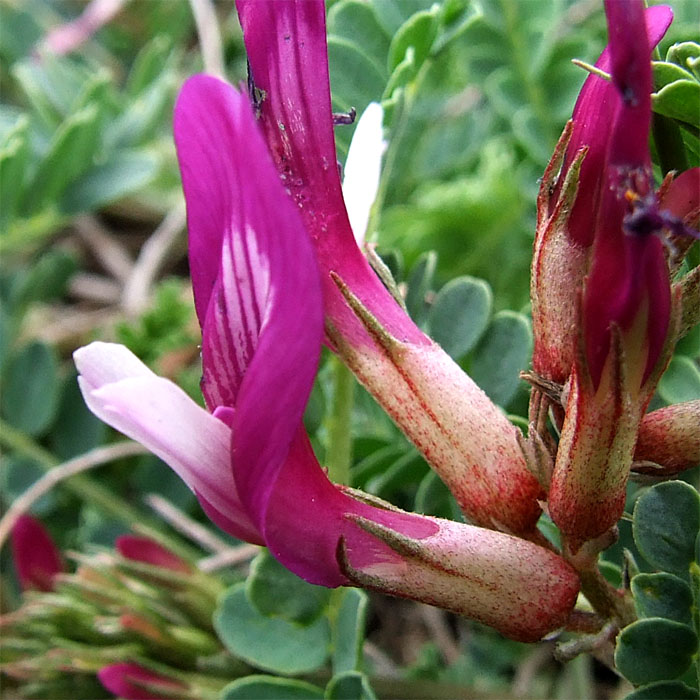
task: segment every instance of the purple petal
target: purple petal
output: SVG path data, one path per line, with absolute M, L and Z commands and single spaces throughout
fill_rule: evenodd
M 260 538 L 241 504 L 230 467 L 230 428 L 200 407 L 173 383 L 154 374 L 123 346 L 97 342 L 76 351 L 74 357 L 80 375 L 78 379 L 85 401 L 92 412 L 111 426 L 145 446 L 169 465 L 190 488 L 227 515 L 234 527 L 229 531 L 236 537 L 259 543 Z
M 323 329 L 322 299 L 317 265 L 311 245 L 295 205 L 285 194 L 247 99 L 225 83 L 205 75 L 188 80 L 178 102 L 178 148 L 188 200 L 196 208 L 204 203 L 216 215 L 220 231 L 218 273 L 203 324 L 203 344 L 204 390 L 211 407 L 225 406 L 236 410 L 229 418 L 234 437 L 232 445 L 235 480 L 245 508 L 259 527 L 264 520 L 268 496 L 301 419 L 317 368 Z M 196 172 L 188 165 L 192 155 L 207 149 L 211 135 L 208 129 L 197 128 L 197 123 L 215 119 L 224 140 L 216 145 L 218 157 L 227 161 L 226 168 L 211 167 L 217 178 L 224 174 L 226 182 L 210 182 L 210 172 Z M 197 214 L 190 215 L 190 235 L 196 260 L 199 242 Z M 202 496 L 222 515 L 228 514 L 203 491 Z M 194 194 L 191 182 L 196 178 L 200 189 Z
M 581 170 L 577 197 L 570 216 L 568 229 L 570 237 L 579 245 L 588 246 L 592 243 L 595 229 L 595 218 L 604 181 L 604 166 L 608 152 L 612 121 L 619 101 L 618 93 L 614 85 L 596 75 L 589 75 L 579 95 L 573 114 L 574 127 L 563 168 L 565 173 L 580 147 L 587 146 L 588 151 Z M 672 10 L 665 6 L 655 6 L 646 9 L 645 18 L 648 37 L 649 51 L 646 56 L 648 64 L 650 52 L 662 38 L 672 20 Z M 611 72 L 611 47 L 607 46 L 595 65 L 605 72 Z M 613 0 L 612 5 L 626 5 L 629 0 Z M 614 17 L 619 21 L 617 12 Z
M 606 0 L 605 5 L 608 23 L 612 83 L 617 90 L 617 111 L 614 127 L 611 131 L 611 138 L 608 167 L 620 167 L 628 171 L 651 168 L 648 140 L 651 121 L 651 100 L 652 82 L 650 52 L 651 47 L 645 24 L 643 3 L 639 0 Z
M 426 537 L 437 532 L 437 526 L 429 520 L 412 515 L 376 508 L 359 502 L 345 494 L 329 481 L 317 461 L 305 432 L 300 428 L 287 458 L 272 489 L 263 534 L 270 550 L 286 567 L 309 582 L 332 587 L 350 583 L 340 570 L 337 559 L 337 549 L 341 537 L 345 539 L 347 548 L 352 552 L 354 565 L 358 567 L 389 560 L 394 561 L 397 557 L 388 547 L 349 521 L 347 514 L 359 515 L 417 538 Z
M 281 0 L 273 2 L 238 0 L 237 5 L 255 86 L 264 91 L 260 122 L 271 153 L 285 187 L 297 205 L 315 246 L 322 275 L 326 314 L 341 333 L 354 344 L 373 342 L 347 305 L 328 273 L 335 271 L 392 335 L 403 340 L 424 344 L 428 342 L 386 290 L 369 266 L 356 244 L 343 200 L 336 156 L 330 96 L 325 24 L 325 8 L 323 0 Z
M 609 231 L 610 235 L 603 235 L 595 242 L 595 258 L 586 286 L 583 311 L 585 327 L 585 343 L 588 365 L 595 387 L 599 383 L 610 348 L 610 325 L 614 322 L 626 332 L 635 323 L 644 303 L 648 304 L 643 338 L 647 351 L 647 359 L 641 381 L 645 381 L 655 364 L 663 347 L 668 329 L 670 309 L 670 286 L 662 241 L 656 236 L 637 237 L 626 235 L 614 235 L 615 220 L 621 225 L 622 217 L 612 220 Z
M 264 533 L 269 550 L 288 568 L 310 582 L 328 586 L 355 584 L 436 605 L 493 626 L 512 638 L 533 641 L 564 624 L 575 601 L 579 587 L 578 576 L 564 560 L 539 546 L 516 537 L 485 529 L 370 505 L 357 500 L 330 483 L 316 461 L 305 433 L 300 430 L 271 497 Z M 404 547 L 391 547 L 392 542 L 404 542 Z M 353 578 L 346 577 L 347 566 L 351 569 Z M 378 525 L 380 530 L 375 534 L 370 529 Z M 370 527 L 361 527 L 359 517 Z
M 592 263 L 584 297 L 584 317 L 587 359 L 594 385 L 598 385 L 610 346 L 610 325 L 615 322 L 623 331 L 629 330 L 637 319 L 643 304 L 647 304 L 644 344 L 648 352 L 642 382 L 656 363 L 665 341 L 670 315 L 670 289 L 667 265 L 661 241 L 650 232 L 634 233 L 624 229 L 627 220 L 651 195 L 651 164 L 648 143 L 651 114 L 651 67 L 643 7 L 640 0 L 609 0 L 606 4 L 610 36 L 610 61 L 614 86 L 614 109 L 608 131 L 610 135 L 603 166 L 602 187 L 598 209 Z
M 41 523 L 35 518 L 29 515 L 22 515 L 17 520 L 12 529 L 11 536 L 11 543 L 13 560 L 22 590 L 36 589 L 42 591 L 50 591 L 54 589 L 53 578 L 64 570 L 59 552 L 50 535 Z
M 174 114 L 174 134 L 187 208 L 189 261 L 196 309 L 200 326 L 204 325 L 210 298 L 219 274 L 220 260 L 224 232 L 231 219 L 231 193 L 228 185 L 233 178 L 233 162 L 228 153 L 230 120 L 220 118 L 219 109 L 206 110 L 206 103 L 210 94 L 215 98 L 220 91 L 218 83 L 195 77 L 185 83 L 176 103 Z

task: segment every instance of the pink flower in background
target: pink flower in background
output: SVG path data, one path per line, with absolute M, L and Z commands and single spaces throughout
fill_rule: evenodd
M 128 700 L 170 700 L 179 691 L 187 689 L 183 683 L 154 672 L 134 663 L 119 663 L 103 667 L 98 671 L 97 675 L 104 688 L 119 697 Z
M 22 590 L 29 590 L 33 589 L 46 592 L 53 590 L 54 586 L 53 578 L 65 570 L 58 550 L 52 538 L 42 524 L 35 517 L 28 515 L 22 515 L 17 520 L 12 530 L 11 537 L 11 543 L 13 560 Z
M 51 52 L 58 55 L 65 55 L 77 50 L 100 29 L 114 18 L 126 4 L 127 0 L 91 0 L 77 18 L 53 28 L 48 33 L 41 43 Z
M 192 572 L 191 565 L 152 539 L 145 537 L 133 535 L 121 535 L 115 541 L 115 548 L 124 558 L 134 561 L 140 562 L 186 574 Z

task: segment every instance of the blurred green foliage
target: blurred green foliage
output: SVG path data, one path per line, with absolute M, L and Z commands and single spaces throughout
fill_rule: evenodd
M 383 103 L 389 144 L 370 234 L 417 324 L 434 337 L 498 404 L 521 422 L 527 411 L 527 390 L 518 373 L 528 366 L 532 343 L 528 304 L 529 274 L 538 181 L 587 73 L 570 59 L 594 62 L 606 42 L 602 3 L 572 0 L 331 0 L 328 4 L 328 40 L 334 109 L 362 111 L 371 100 Z M 83 405 L 69 360 L 70 348 L 33 335 L 37 316 L 67 305 L 83 308 L 71 293 L 71 281 L 97 266 L 71 236 L 71 224 L 81 213 L 100 217 L 127 248 L 182 201 L 169 116 L 180 83 L 203 65 L 187 0 L 155 0 L 127 3 L 119 15 L 69 56 L 54 56 L 42 43 L 48 29 L 76 16 L 85 4 L 68 0 L 0 0 L 0 256 L 0 367 L 2 420 L 23 438 L 2 456 L 2 501 L 5 508 L 47 470 L 46 452 L 58 461 L 78 456 L 114 437 Z M 222 643 L 245 667 L 223 691 L 223 698 L 373 698 L 368 680 L 377 662 L 362 656 L 368 597 L 358 590 L 325 591 L 296 579 L 266 554 L 260 554 L 246 582 L 238 581 L 220 598 L 214 621 Z M 698 637 L 697 600 L 697 542 L 677 534 L 692 531 L 695 497 L 686 490 L 687 507 L 663 510 L 663 486 L 641 493 L 633 529 L 623 521 L 621 542 L 646 558 L 631 583 L 641 620 L 623 633 L 617 652 L 622 672 L 640 687 L 631 697 L 697 697 L 689 671 Z M 363 389 L 355 390 L 351 484 L 408 509 L 460 520 L 461 514 L 447 488 Z M 83 339 L 116 338 L 199 400 L 198 334 L 183 261 L 178 258 L 167 271 L 175 277 L 157 283 L 147 311 L 111 325 L 91 327 Z M 478 625 L 451 621 L 459 631 L 457 657 L 448 659 L 434 642 L 417 643 L 417 654 L 396 664 L 398 679 L 431 692 L 451 684 L 504 697 L 530 650 Z M 698 162 L 697 108 L 700 79 L 697 47 L 700 6 L 695 0 L 674 0 L 675 20 L 656 57 L 654 106 L 662 125 L 679 139 L 688 165 Z M 64 489 L 55 489 L 33 505 L 64 548 L 110 543 L 130 526 Z M 204 520 L 190 493 L 166 466 L 150 455 L 101 468 L 99 480 L 119 499 L 140 505 L 144 493 L 158 493 L 189 514 Z M 700 397 L 700 329 L 683 339 L 654 400 L 654 406 Z M 593 678 L 589 659 L 582 657 L 565 669 L 545 664 L 525 692 L 534 697 L 589 697 Z M 329 444 L 328 417 L 335 397 L 331 363 L 323 363 L 304 419 L 322 461 Z M 245 54 L 233 2 L 217 2 L 227 74 L 234 84 L 246 78 Z M 605 573 L 619 583 L 624 575 L 621 545 L 608 551 Z M 337 128 L 338 159 L 344 160 L 355 127 Z M 638 511 L 651 507 L 648 538 L 640 529 Z M 661 553 L 659 542 L 682 542 L 682 552 Z M 326 674 L 308 681 L 261 674 Z M 13 596 L 4 552 L 2 586 Z

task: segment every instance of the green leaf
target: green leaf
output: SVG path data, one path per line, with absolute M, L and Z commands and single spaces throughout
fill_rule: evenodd
M 113 156 L 105 163 L 91 169 L 69 187 L 60 203 L 62 211 L 71 214 L 96 209 L 143 188 L 154 178 L 158 171 L 159 163 L 155 156 L 143 150 L 123 151 Z
M 221 640 L 231 653 L 256 667 L 276 673 L 292 675 L 311 672 L 321 667 L 327 659 L 330 634 L 327 618 L 322 617 L 311 626 L 303 626 L 277 618 L 262 616 L 249 601 L 245 592 L 245 582 L 232 587 L 222 597 L 214 616 L 214 626 Z
M 603 560 L 599 562 L 599 569 L 607 581 L 615 587 L 618 588 L 622 586 L 622 570 L 620 566 L 608 560 Z
M 50 129 L 55 129 L 70 112 L 76 98 L 81 92 L 84 85 L 91 77 L 88 69 L 66 58 L 55 56 L 49 53 L 44 53 L 39 62 L 32 58 L 28 58 L 13 67 L 12 72 L 14 77 L 39 115 Z
M 337 611 L 332 627 L 332 638 L 333 642 L 332 663 L 333 669 L 336 674 L 347 671 L 357 670 L 362 662 L 362 650 L 365 633 L 365 622 L 368 603 L 368 598 L 366 593 L 355 588 L 342 589 L 342 599 Z
M 86 502 L 80 510 L 80 523 L 76 535 L 78 547 L 84 547 L 89 544 L 101 546 L 107 548 L 112 548 L 117 537 L 130 532 L 128 525 L 122 520 L 105 516 L 102 510 Z
M 441 27 L 433 48 L 434 53 L 442 51 L 448 44 L 462 35 L 480 15 L 480 11 L 476 4 L 468 0 L 447 0 L 442 4 L 440 21 Z
M 321 426 L 326 414 L 326 401 L 323 389 L 322 382 L 317 379 L 314 384 L 305 409 L 303 418 L 306 431 L 311 435 L 315 434 Z
M 664 61 L 652 61 L 653 73 L 653 78 L 654 90 L 657 91 L 663 87 L 678 80 L 692 80 L 694 75 L 675 63 Z
M 386 470 L 392 464 L 405 453 L 405 447 L 401 445 L 391 444 L 385 445 L 378 445 L 372 450 L 353 467 L 352 483 L 367 491 L 367 484 L 372 478 L 381 476 Z
M 524 102 L 523 87 L 509 66 L 503 66 L 490 74 L 483 84 L 483 89 L 498 114 L 509 121 L 514 113 Z
M 548 162 L 554 145 L 550 135 L 546 133 L 545 125 L 536 116 L 529 105 L 524 105 L 516 110 L 512 117 L 512 126 L 513 134 L 535 162 L 544 165 Z
M 683 42 L 672 45 L 668 50 L 666 60 L 677 64 L 690 71 L 700 80 L 700 44 L 693 42 Z
M 318 619 L 323 613 L 330 597 L 330 590 L 324 587 L 312 585 L 292 573 L 278 562 L 267 550 L 262 550 L 253 561 L 246 585 L 246 594 L 249 601 L 262 616 L 279 617 L 289 622 L 295 622 L 301 625 L 309 625 Z
M 385 117 L 385 124 L 392 124 L 396 113 L 405 106 L 403 102 L 405 95 L 402 89 L 415 78 L 417 72 L 417 68 L 415 60 L 415 52 L 413 47 L 409 47 L 404 58 L 391 75 L 382 95 L 382 105 Z
M 1 474 L 3 499 L 8 505 L 21 495 L 44 475 L 44 471 L 35 460 L 23 456 L 11 455 L 3 459 Z M 53 511 L 56 506 L 56 497 L 54 491 L 49 491 L 32 504 L 31 512 L 38 517 L 46 516 Z
M 636 608 L 640 617 L 661 617 L 689 625 L 692 623 L 691 608 L 693 601 L 692 591 L 685 581 L 669 573 L 662 572 L 653 574 L 643 573 L 639 574 L 632 579 L 631 586 Z
M 692 486 L 682 481 L 671 481 L 655 485 L 644 493 L 636 502 L 633 517 L 633 534 L 636 545 L 644 557 L 655 567 L 687 579 L 689 567 L 694 558 L 695 541 L 700 529 L 700 496 Z
M 408 50 L 411 46 L 415 52 L 415 63 L 419 68 L 428 56 L 436 36 L 438 27 L 437 11 L 419 11 L 402 25 L 391 41 L 387 60 L 388 72 L 392 73 L 403 60 Z
M 458 359 L 469 351 L 481 336 L 487 325 L 493 301 L 490 287 L 482 280 L 466 276 L 452 279 L 438 293 L 428 315 L 428 331 L 432 338 L 442 346 L 453 358 Z
M 624 700 L 700 700 L 700 695 L 697 690 L 689 687 L 679 681 L 661 681 L 642 686 L 626 696 Z
M 370 0 L 370 3 L 376 13 L 379 22 L 389 36 L 394 36 L 400 29 L 403 24 L 415 13 L 429 9 L 434 4 L 434 0 Z
M 342 0 L 329 8 L 327 23 L 329 36 L 337 36 L 358 47 L 364 55 L 371 59 L 385 79 L 388 77 L 385 66 L 390 43 L 390 37 L 382 27 L 372 6 L 360 0 Z
M 676 344 L 675 353 L 678 354 L 687 356 L 690 358 L 696 358 L 700 359 L 700 323 L 689 330 L 687 334 L 680 339 Z
M 65 381 L 61 395 L 57 417 L 50 434 L 50 440 L 53 451 L 59 457 L 63 459 L 70 459 L 86 452 L 100 445 L 103 441 L 107 432 L 107 426 L 88 409 L 83 398 L 76 380 L 76 375 L 72 374 Z
M 24 200 L 24 209 L 29 213 L 35 212 L 43 207 L 50 206 L 77 176 L 89 169 L 93 162 L 99 139 L 99 110 L 95 104 L 91 104 L 72 115 L 65 120 L 52 139 L 48 152 L 40 164 L 33 180 L 27 190 Z
M 369 102 L 378 100 L 381 96 L 386 82 L 382 69 L 359 50 L 356 44 L 339 37 L 331 36 L 328 40 L 329 66 L 333 98 L 340 109 L 347 110 L 354 106 L 360 115 Z
M 655 112 L 684 122 L 693 126 L 697 126 L 697 116 L 700 111 L 700 84 L 695 80 L 677 80 L 652 95 L 652 107 Z
M 74 255 L 59 249 L 54 249 L 46 252 L 34 263 L 13 294 L 13 302 L 18 305 L 27 305 L 31 303 L 51 301 L 64 295 L 69 281 L 77 269 L 77 262 Z
M 350 671 L 336 675 L 331 679 L 326 687 L 325 694 L 326 700 L 376 700 L 376 696 L 373 691 L 368 680 L 364 674 L 354 671 Z
M 111 121 L 106 131 L 105 140 L 105 149 L 119 149 L 137 146 L 142 144 L 152 137 L 165 120 L 170 118 L 169 113 L 172 108 L 172 97 L 179 78 L 172 72 L 167 72 L 158 80 L 136 97 L 115 119 Z
M 453 520 L 461 520 L 461 514 L 454 498 L 445 484 L 435 471 L 429 470 L 422 479 L 416 492 L 414 511 L 421 513 Z
M 2 377 L 7 360 L 8 360 L 16 331 L 14 320 L 8 307 L 9 305 L 5 303 L 0 303 L 0 377 Z
M 527 366 L 532 349 L 532 335 L 529 324 L 525 316 L 511 311 L 502 311 L 496 315 L 473 351 L 470 366 L 470 375 L 496 404 L 506 407 L 516 393 L 520 382 L 519 372 Z
M 409 485 L 416 484 L 422 479 L 428 468 L 422 456 L 413 449 L 409 449 L 379 474 L 366 481 L 365 488 L 371 494 L 387 499 L 395 496 L 396 491 Z
M 165 35 L 160 35 L 155 37 L 141 49 L 135 58 L 130 71 L 125 88 L 127 94 L 134 97 L 143 91 L 161 76 L 171 50 L 172 43 L 169 37 Z
M 427 317 L 428 311 L 427 295 L 432 288 L 437 261 L 437 256 L 434 251 L 428 251 L 421 255 L 411 270 L 407 280 L 407 287 L 405 303 L 410 315 L 417 324 L 421 325 Z
M 6 65 L 11 65 L 25 56 L 34 48 L 37 42 L 44 34 L 44 30 L 34 15 L 31 8 L 24 4 L 16 7 L 9 3 L 0 3 L 0 53 Z
M 28 138 L 28 128 L 29 120 L 23 115 L 5 135 L 0 143 L 0 191 L 2 195 L 2 205 L 0 209 L 0 232 L 4 231 L 5 227 L 14 215 L 22 193 L 29 155 Z
M 151 454 L 147 454 L 137 458 L 129 483 L 135 491 L 141 493 L 155 493 L 161 495 L 178 508 L 186 512 L 190 510 L 196 503 L 196 497 L 175 472 L 156 456 Z
M 686 625 L 662 618 L 648 618 L 635 622 L 623 629 L 618 639 L 615 655 L 616 668 L 634 685 L 677 678 L 689 668 L 698 645 L 698 640 L 694 631 Z
M 683 356 L 676 356 L 670 362 L 658 385 L 658 392 L 665 402 L 672 404 L 695 400 L 700 398 L 700 371 L 692 360 Z
M 9 361 L 6 369 L 4 387 L 2 394 L 2 407 L 6 420 L 15 427 L 33 436 L 43 434 L 55 418 L 58 402 L 59 384 L 57 362 L 53 349 L 46 344 L 36 341 L 19 350 Z
M 324 696 L 323 689 L 302 681 L 261 675 L 250 675 L 236 680 L 225 686 L 221 693 L 220 700 L 322 700 Z

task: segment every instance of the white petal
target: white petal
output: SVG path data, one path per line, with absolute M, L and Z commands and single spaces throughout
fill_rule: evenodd
M 147 376 L 157 376 L 125 346 L 113 343 L 93 342 L 87 346 L 77 349 L 73 355 L 74 361 L 79 373 L 90 388 L 95 388 L 130 377 Z
M 387 144 L 383 139 L 382 127 L 383 111 L 379 103 L 370 103 L 359 120 L 351 142 L 344 171 L 343 194 L 351 226 L 357 243 L 361 246 L 365 237 L 371 209 L 376 197 L 380 181 L 381 161 Z
M 146 447 L 169 465 L 189 487 L 230 519 L 240 523 L 243 529 L 255 530 L 243 509 L 238 496 L 231 466 L 231 431 L 228 426 L 199 406 L 183 391 L 169 380 L 157 376 L 126 348 L 119 345 L 103 343 L 93 343 L 73 354 L 80 374 L 78 381 L 86 403 L 92 412 L 108 424 Z

